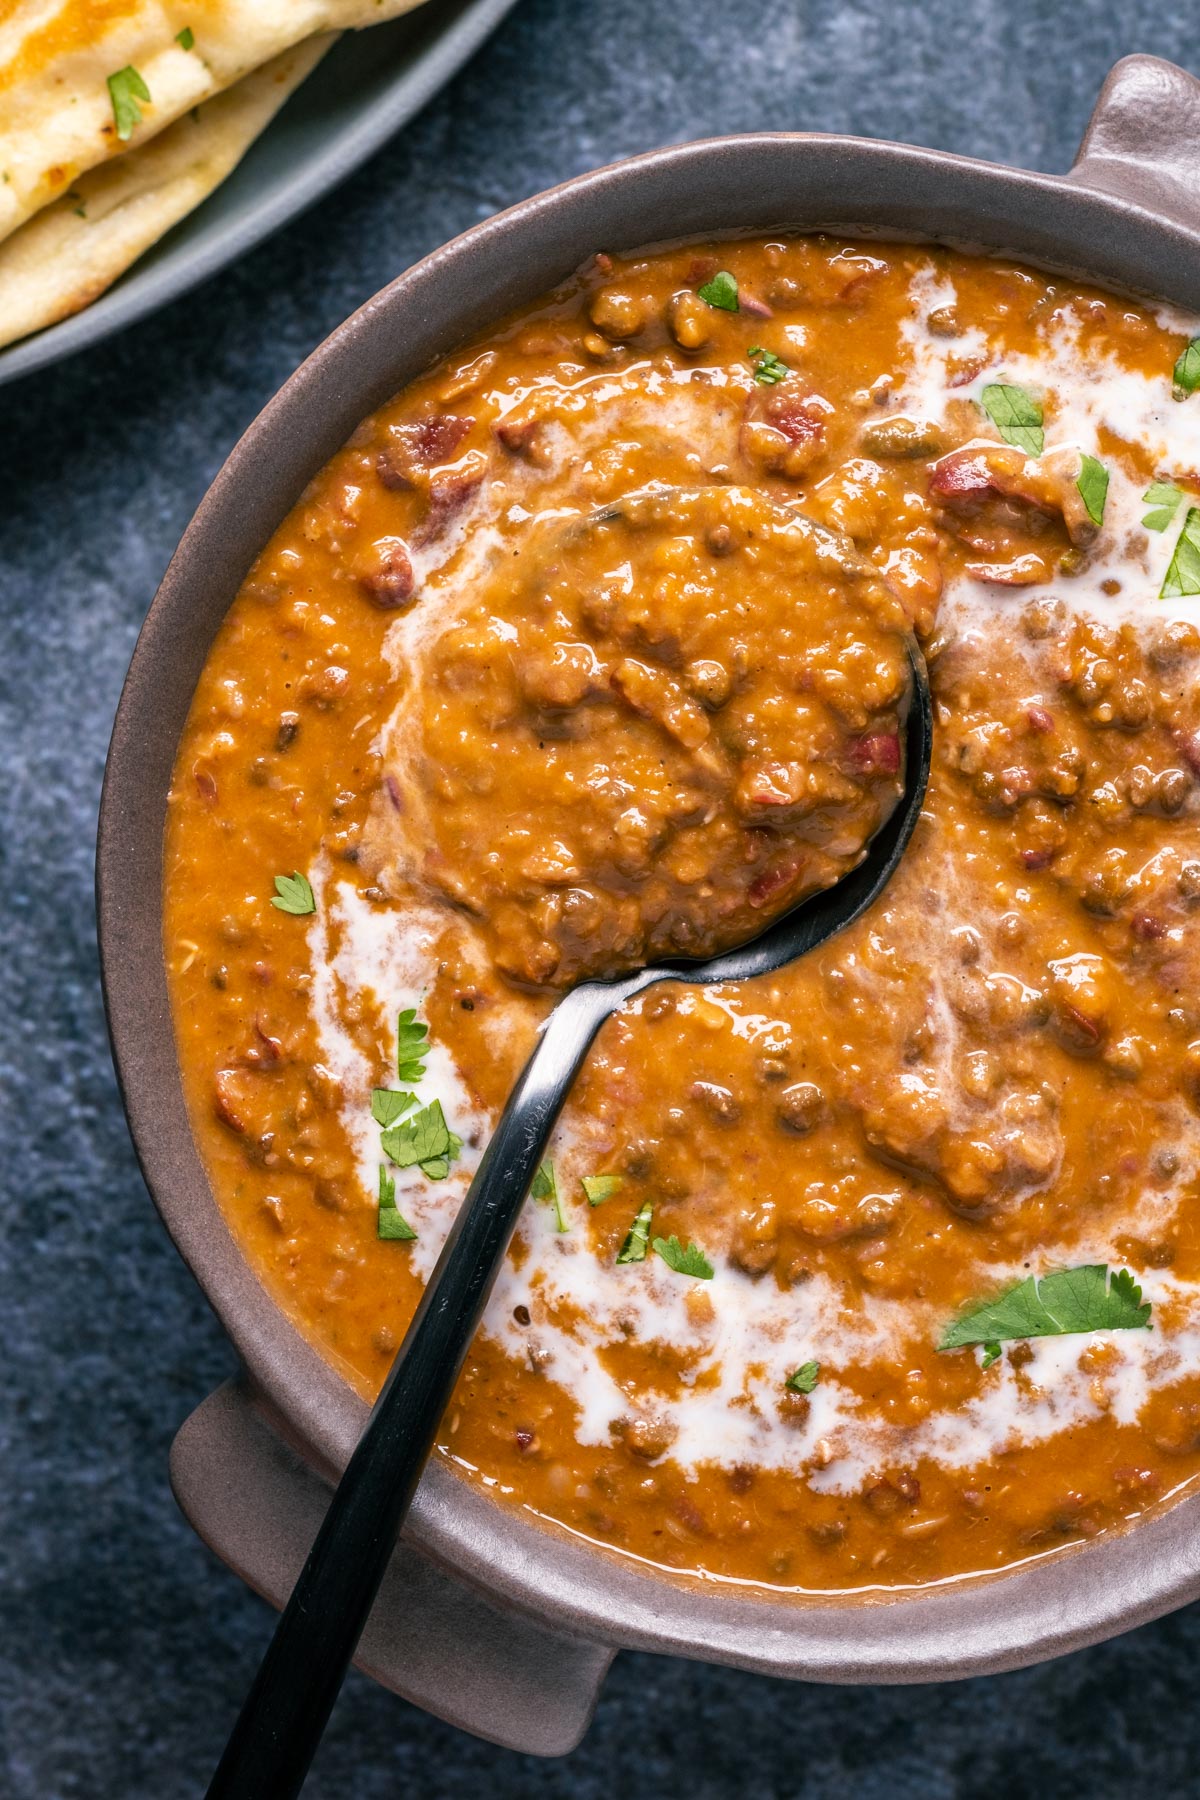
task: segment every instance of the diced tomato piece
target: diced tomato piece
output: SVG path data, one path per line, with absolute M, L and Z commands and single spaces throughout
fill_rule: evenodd
M 978 502 L 999 493 L 984 453 L 967 454 L 955 452 L 943 458 L 933 466 L 930 479 L 930 494 L 951 504 L 967 501 Z
M 751 907 L 760 908 L 792 882 L 803 866 L 803 859 L 793 856 L 779 861 L 759 872 L 747 890 L 747 897 Z
M 846 763 L 852 769 L 861 775 L 894 774 L 899 772 L 901 757 L 899 732 L 894 731 L 869 733 L 849 740 L 846 747 Z
M 415 590 L 415 577 L 407 546 L 401 538 L 384 538 L 375 543 L 373 563 L 359 572 L 359 582 L 373 604 L 383 610 L 396 610 L 406 605 L 413 597 Z

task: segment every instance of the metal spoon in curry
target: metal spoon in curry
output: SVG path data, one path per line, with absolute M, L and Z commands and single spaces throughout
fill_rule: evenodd
M 739 863 L 731 860 L 717 885 L 722 910 L 717 924 L 690 921 L 705 949 L 723 936 L 727 946 L 706 957 L 666 956 L 652 915 L 633 919 L 640 966 L 603 934 L 565 939 L 554 972 L 569 985 L 549 1017 L 499 1120 L 425 1292 L 272 1640 L 209 1790 L 210 1800 L 273 1800 L 298 1793 L 352 1657 L 545 1146 L 583 1060 L 605 1019 L 654 983 L 726 984 L 770 974 L 805 954 L 854 921 L 880 894 L 904 855 L 922 807 L 932 756 L 932 706 L 924 660 L 914 640 L 892 623 L 909 676 L 894 753 L 862 770 L 864 780 L 813 786 L 804 805 L 784 794 L 781 809 L 795 826 L 779 840 L 793 851 L 770 865 L 784 874 L 739 885 Z M 729 521 L 765 547 L 756 578 L 772 579 L 773 556 L 793 551 L 797 569 L 845 584 L 847 598 L 870 573 L 847 544 L 802 516 L 743 489 L 650 490 L 545 536 L 523 576 L 544 588 L 570 581 L 575 552 L 611 536 L 614 566 L 645 579 L 649 567 L 687 557 L 693 544 L 719 556 Z M 639 706 L 669 708 L 673 695 L 651 685 L 635 657 L 621 675 Z M 720 824 L 722 770 L 714 763 L 710 822 Z M 690 729 L 691 714 L 680 713 L 676 729 Z M 756 916 L 771 921 L 750 936 Z

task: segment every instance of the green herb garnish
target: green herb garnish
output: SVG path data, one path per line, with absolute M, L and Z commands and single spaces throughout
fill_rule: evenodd
M 539 1167 L 534 1176 L 530 1191 L 532 1197 L 535 1201 L 549 1202 L 554 1208 L 557 1229 L 561 1234 L 570 1228 L 564 1213 L 552 1159 L 546 1159 Z
M 175 40 L 185 52 L 193 49 L 195 41 L 194 33 L 190 26 L 185 26 L 176 35 Z
M 444 1179 L 462 1149 L 462 1139 L 447 1127 L 440 1101 L 435 1100 L 401 1123 L 396 1122 L 418 1102 L 415 1093 L 376 1087 L 372 1093 L 372 1116 L 382 1128 L 381 1142 L 384 1152 L 399 1168 L 418 1166 L 430 1180 Z M 426 1073 L 424 1058 L 428 1050 L 428 1027 L 417 1020 L 415 1007 L 399 1012 L 397 1022 L 397 1072 L 401 1081 L 415 1084 L 423 1079 Z
M 652 1202 L 647 1201 L 638 1212 L 616 1258 L 618 1265 L 645 1261 L 647 1255 L 649 1232 L 653 1209 Z
M 595 1176 L 585 1176 L 581 1178 L 581 1184 L 590 1206 L 601 1205 L 624 1186 L 624 1177 L 614 1174 L 602 1174 Z
M 672 1270 L 678 1273 L 702 1279 L 711 1279 L 714 1274 L 713 1266 L 694 1242 L 690 1242 L 685 1250 L 678 1237 L 673 1234 L 667 1241 L 657 1237 L 653 1241 L 653 1248 Z
M 395 1124 L 398 1119 L 415 1104 L 415 1097 L 412 1093 L 380 1088 L 375 1088 L 372 1093 L 371 1111 L 374 1121 L 385 1129 Z
M 1157 532 L 1165 530 L 1172 521 L 1183 497 L 1182 490 L 1172 483 L 1164 482 L 1155 482 L 1143 493 L 1142 500 L 1150 509 L 1141 520 L 1144 528 Z
M 397 1028 L 397 1074 L 401 1081 L 414 1084 L 422 1080 L 426 1072 L 423 1059 L 427 1052 L 428 1027 L 416 1020 L 416 1008 L 409 1008 L 399 1013 Z
M 313 890 L 307 878 L 297 870 L 292 876 L 275 876 L 274 883 L 276 893 L 270 902 L 274 907 L 290 915 L 301 916 L 312 914 L 316 911 Z
M 1081 469 L 1076 485 L 1091 521 L 1098 527 L 1102 524 L 1109 482 L 1109 472 L 1097 458 L 1085 453 L 1081 460 Z
M 547 1158 L 539 1167 L 534 1175 L 530 1190 L 531 1197 L 536 1201 L 544 1201 L 553 1197 L 557 1191 L 557 1183 L 552 1161 Z
M 447 1127 L 440 1101 L 435 1100 L 408 1120 L 382 1133 L 381 1142 L 385 1153 L 396 1166 L 402 1168 L 418 1165 L 429 1179 L 442 1179 L 448 1174 L 450 1166 L 461 1150 L 462 1140 Z
M 709 305 L 715 308 L 731 312 L 739 312 L 738 287 L 735 277 L 729 271 L 720 271 L 697 289 L 698 296 Z
M 811 1394 L 817 1384 L 820 1368 L 819 1362 L 809 1361 L 799 1367 L 786 1379 L 785 1386 L 790 1391 L 806 1395 Z
M 1000 1342 L 1108 1330 L 1149 1328 L 1151 1304 L 1142 1302 L 1141 1291 L 1129 1269 L 1109 1270 L 1105 1264 L 1075 1267 L 1040 1277 L 1032 1276 L 950 1324 L 937 1347 L 943 1351 L 982 1343 L 989 1363 Z
M 143 118 L 138 101 L 150 102 L 151 95 L 140 73 L 131 64 L 106 78 L 118 137 L 121 141 L 127 141 Z
M 417 1234 L 396 1207 L 380 1208 L 378 1216 L 377 1235 L 382 1240 L 414 1241 Z
M 1188 509 L 1160 591 L 1160 599 L 1200 595 L 1200 508 L 1193 506 Z
M 760 346 L 751 346 L 746 354 L 754 366 L 754 378 L 757 383 L 768 385 L 774 385 L 783 381 L 790 372 L 790 367 L 772 352 Z
M 1175 362 L 1173 374 L 1173 388 L 1179 398 L 1190 394 L 1200 387 L 1200 337 L 1193 337 Z
M 986 385 L 981 392 L 981 405 L 1005 441 L 1036 456 L 1040 455 L 1044 448 L 1043 409 L 1025 390 L 1015 385 L 999 383 Z
M 416 1240 L 417 1234 L 396 1207 L 394 1178 L 390 1177 L 384 1165 L 380 1165 L 379 1176 L 379 1207 L 377 1229 L 379 1239 L 405 1241 Z
M 980 1368 L 985 1371 L 1001 1356 L 1002 1352 L 1000 1343 L 991 1340 L 982 1346 L 983 1354 Z

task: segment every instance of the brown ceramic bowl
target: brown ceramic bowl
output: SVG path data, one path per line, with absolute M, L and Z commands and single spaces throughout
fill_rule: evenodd
M 207 1543 L 259 1591 L 281 1604 L 317 1526 L 329 1476 L 344 1464 L 365 1420 L 366 1406 L 301 1337 L 248 1268 L 214 1200 L 187 1126 L 168 1003 L 161 939 L 161 853 L 167 792 L 178 738 L 210 643 L 255 553 L 355 425 L 443 352 L 562 279 L 595 250 L 751 230 L 822 228 L 941 241 L 1015 254 L 1053 270 L 1200 308 L 1200 210 L 1191 145 L 1200 140 L 1200 82 L 1154 58 L 1122 61 L 1105 84 L 1076 167 L 1063 179 L 893 144 L 793 134 L 747 136 L 672 147 L 573 180 L 476 227 L 398 278 L 334 333 L 283 387 L 232 452 L 188 528 L 143 627 L 116 717 L 100 816 L 98 895 L 105 991 L 118 1074 L 140 1162 L 167 1227 L 233 1340 L 246 1373 L 203 1404 L 177 1436 L 171 1470 L 179 1502 Z M 626 1646 L 716 1660 L 781 1675 L 834 1682 L 923 1681 L 1005 1670 L 1089 1644 L 1200 1595 L 1200 1494 L 1143 1520 L 1134 1529 L 1010 1572 L 892 1598 L 778 1598 L 643 1568 L 489 1501 L 437 1461 L 428 1469 L 360 1652 L 362 1664 L 398 1691 L 456 1723 L 512 1747 L 549 1754 L 570 1749 L 585 1728 L 613 1649 Z

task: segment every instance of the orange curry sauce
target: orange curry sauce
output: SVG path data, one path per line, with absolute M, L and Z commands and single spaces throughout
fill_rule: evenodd
M 494 1119 L 555 993 L 582 972 L 731 940 L 851 862 L 895 794 L 905 625 L 926 643 L 938 733 L 928 806 L 901 873 L 867 918 L 797 967 L 726 993 L 655 987 L 603 1030 L 550 1149 L 559 1202 L 531 1200 L 440 1436 L 463 1476 L 611 1548 L 673 1568 L 806 1591 L 918 1584 L 1006 1565 L 1112 1529 L 1177 1490 L 1200 1470 L 1200 1019 L 1193 910 L 1200 902 L 1200 644 L 1189 595 L 1159 598 L 1200 466 L 1200 400 L 1171 397 L 1188 321 L 1011 266 L 934 249 L 795 238 L 597 258 L 561 289 L 416 381 L 356 431 L 265 546 L 214 643 L 180 746 L 166 835 L 165 944 L 190 1120 L 220 1203 L 259 1277 L 297 1325 L 364 1395 L 377 1391 Z M 1086 1263 L 1129 1269 L 1152 1305 L 1151 1325 L 939 1351 L 948 1322 L 1021 1279 Z M 447 1175 L 393 1164 L 372 1114 L 372 1089 L 414 1090 L 465 1142 Z M 423 1077 L 396 1075 L 396 1014 L 412 1007 L 429 1029 Z M 310 916 L 272 907 L 274 877 L 298 870 L 313 884 Z M 1142 493 L 1155 480 L 1184 490 L 1165 527 L 1142 527 Z M 416 1235 L 380 1238 L 379 1170 Z M 651 1246 L 676 1236 L 712 1274 L 681 1272 Z M 648 1203 L 645 1260 L 616 1260 Z M 687 501 L 627 500 L 661 487 L 703 491 Z

